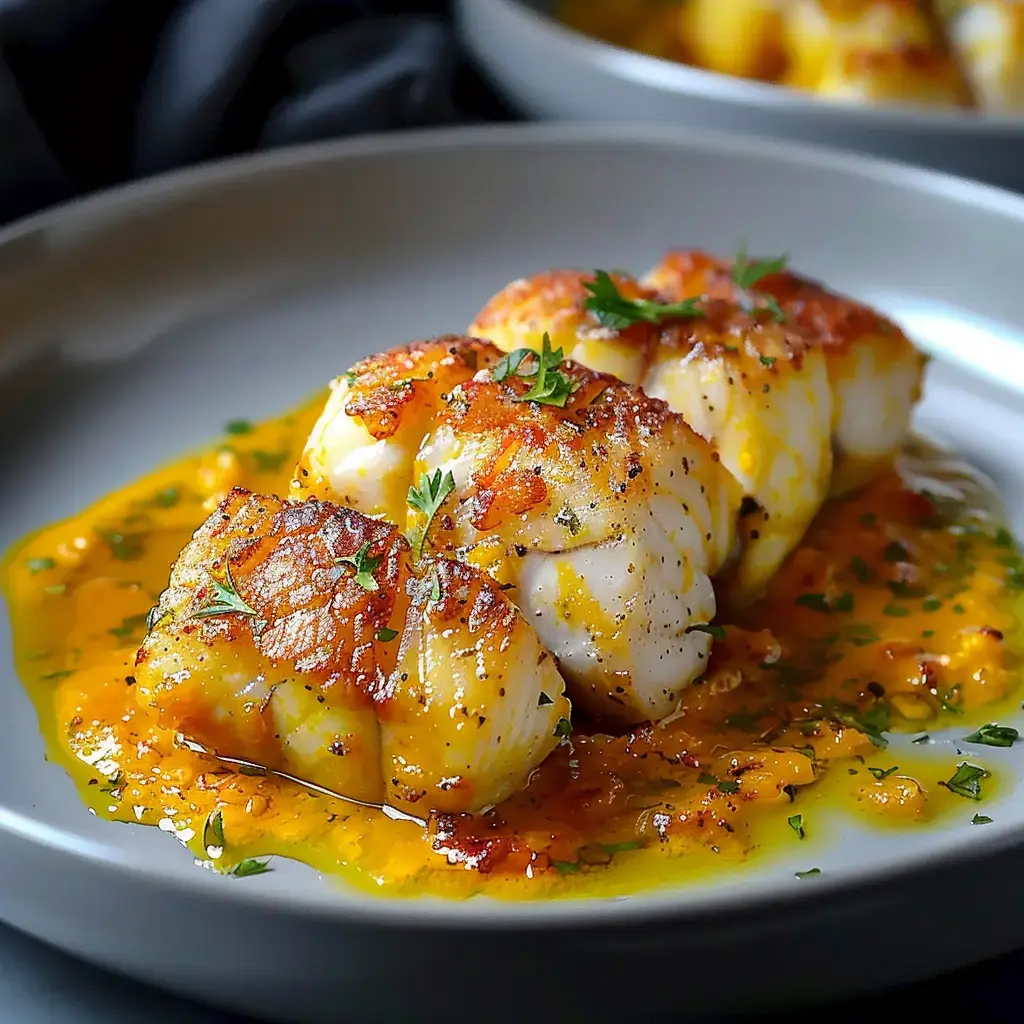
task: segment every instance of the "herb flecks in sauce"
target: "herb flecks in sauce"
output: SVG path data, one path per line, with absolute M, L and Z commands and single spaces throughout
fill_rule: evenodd
M 195 528 L 232 485 L 285 493 L 293 458 L 262 460 L 253 453 L 298 453 L 322 406 L 318 401 L 289 422 L 277 421 L 231 436 L 231 450 L 184 459 L 68 522 L 44 530 L 8 557 L 5 580 L 21 674 L 31 692 L 52 754 L 68 768 L 98 816 L 159 825 L 187 840 L 195 855 L 242 879 L 272 870 L 268 855 L 294 855 L 378 893 L 506 896 L 617 895 L 729 868 L 758 847 L 812 853 L 825 831 L 815 808 L 833 805 L 892 824 L 945 814 L 962 823 L 966 799 L 985 799 L 999 780 L 999 749 L 977 778 L 939 744 L 916 747 L 909 741 L 955 723 L 965 744 L 976 732 L 1003 742 L 1006 702 L 1016 691 L 1019 636 L 1013 601 L 1024 602 L 1021 589 L 1002 597 L 998 585 L 1024 579 L 1024 569 L 1008 534 L 962 522 L 954 530 L 943 517 L 960 509 L 912 494 L 892 471 L 852 499 L 828 503 L 761 603 L 733 617 L 720 610 L 721 625 L 695 624 L 713 640 L 706 679 L 680 694 L 679 714 L 665 724 L 608 737 L 580 721 L 558 723 L 559 746 L 524 791 L 480 819 L 439 820 L 426 838 L 419 829 L 300 790 L 271 775 L 228 767 L 177 745 L 137 700 L 132 670 L 140 633 L 163 613 L 144 614 L 167 584 L 168 569 Z M 414 489 L 422 496 L 421 523 L 437 514 L 447 496 L 444 476 Z M 226 614 L 247 616 L 244 595 L 218 595 Z M 378 640 L 398 645 L 398 621 L 380 628 Z M 908 733 L 906 745 L 883 747 L 891 731 Z M 885 615 L 889 603 L 908 608 L 905 616 Z M 360 567 L 346 563 L 337 568 L 354 579 Z

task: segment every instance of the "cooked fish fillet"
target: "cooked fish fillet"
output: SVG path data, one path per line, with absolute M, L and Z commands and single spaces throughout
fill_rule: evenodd
M 544 334 L 548 333 L 552 348 L 561 349 L 565 357 L 599 372 L 611 374 L 628 383 L 637 384 L 641 379 L 654 333 L 651 324 L 637 323 L 618 330 L 604 326 L 586 309 L 586 302 L 590 295 L 586 285 L 593 280 L 593 273 L 568 269 L 555 269 L 513 282 L 490 299 L 469 327 L 469 335 L 489 339 L 506 353 L 523 347 L 540 351 Z M 627 275 L 615 272 L 610 276 L 622 294 L 629 298 L 649 298 L 649 292 Z
M 825 354 L 832 393 L 832 440 L 834 463 L 831 493 L 843 493 L 862 484 L 901 447 L 908 433 L 911 414 L 920 394 L 925 359 L 896 324 L 869 307 L 832 292 L 816 282 L 787 271 L 764 274 L 755 281 L 746 297 L 734 280 L 734 264 L 699 251 L 682 249 L 669 252 L 643 280 L 671 300 L 704 294 L 714 299 L 771 301 L 776 302 L 785 318 L 785 327 Z
M 735 478 L 747 499 L 740 511 L 738 531 L 741 546 L 739 560 L 721 580 L 721 587 L 733 606 L 758 598 L 769 580 L 797 544 L 828 494 L 832 467 L 830 436 L 832 397 L 823 354 L 770 317 L 753 315 L 728 300 L 713 300 L 705 306 L 705 315 L 664 325 L 643 388 L 650 396 L 663 399 L 702 436 L 714 444 L 723 465 Z
M 425 816 L 428 810 L 476 811 L 506 797 L 558 743 L 558 721 L 571 715 L 561 678 L 530 627 L 493 582 L 468 567 L 450 567 L 428 561 L 414 567 L 408 543 L 393 525 L 317 499 L 297 503 L 235 489 L 196 533 L 175 564 L 138 656 L 136 674 L 138 699 L 158 710 L 161 724 L 223 755 L 249 759 L 358 799 L 390 802 Z M 408 765 L 419 764 L 415 783 L 395 784 L 397 750 Z M 478 745 L 467 750 L 465 709 L 478 713 L 472 724 Z M 448 664 L 436 660 L 441 649 L 451 655 Z
M 664 404 L 615 379 L 567 361 L 556 368 L 564 404 L 530 401 L 537 384 L 535 355 L 504 377 L 500 365 L 455 389 L 420 451 L 417 472 L 452 474 L 455 494 L 435 540 L 517 588 L 512 592 L 548 650 L 557 656 L 574 703 L 604 716 L 626 722 L 662 717 L 672 710 L 682 689 L 703 671 L 712 638 L 699 628 L 713 619 L 717 607 L 710 577 L 731 555 L 740 493 L 710 447 Z
M 401 523 L 405 520 L 407 491 L 413 482 L 413 464 L 423 431 L 451 389 L 502 356 L 492 345 L 472 339 L 446 336 L 415 343 L 365 359 L 332 382 L 330 397 L 302 452 L 291 489 L 291 498 L 330 497 L 370 515 L 377 515 Z

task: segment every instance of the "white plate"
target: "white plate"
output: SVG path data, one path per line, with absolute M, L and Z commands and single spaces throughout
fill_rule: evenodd
M 231 415 L 263 416 L 295 403 L 362 354 L 433 333 L 462 329 L 485 298 L 512 278 L 551 265 L 647 267 L 670 244 L 698 244 L 729 252 L 744 237 L 753 251 L 790 253 L 795 263 L 903 318 L 924 345 L 954 361 L 933 366 L 918 422 L 921 429 L 958 449 L 996 480 L 1011 507 L 1024 513 L 1024 371 L 1016 337 L 1024 322 L 1019 256 L 1024 249 L 1024 199 L 948 178 L 816 151 L 641 127 L 556 126 L 415 134 L 295 150 L 171 176 L 44 215 L 0 234 L 0 544 L 67 513 L 215 433 Z M 6 626 L 0 641 L 0 918 L 84 957 L 211 1002 L 291 1020 L 334 1022 L 343 1006 L 358 1020 L 404 1019 L 480 1006 L 497 1023 L 542 1010 L 555 1019 L 621 1020 L 635 1010 L 723 1011 L 868 989 L 967 964 L 1023 943 L 1024 804 L 1009 790 L 987 809 L 996 824 L 970 827 L 971 805 L 953 827 L 876 833 L 847 826 L 799 846 L 799 861 L 760 862 L 702 886 L 613 901 L 513 905 L 373 900 L 294 864 L 244 883 L 200 870 L 171 838 L 152 829 L 105 823 L 87 815 L 60 767 L 45 763 L 33 711 L 13 675 Z M 1024 777 L 1024 748 L 991 753 L 1011 776 Z M 812 862 L 824 873 L 811 881 L 793 878 Z M 989 373 L 989 383 L 966 376 L 972 366 Z
M 534 118 L 591 121 L 627 120 L 670 123 L 681 127 L 735 131 L 747 135 L 812 142 L 916 163 L 1010 187 L 1024 189 L 1024 118 L 968 112 L 858 105 L 817 98 L 792 89 L 730 77 L 616 47 L 578 33 L 548 16 L 553 0 L 456 0 L 460 26 L 469 50 L 492 81 L 513 105 Z

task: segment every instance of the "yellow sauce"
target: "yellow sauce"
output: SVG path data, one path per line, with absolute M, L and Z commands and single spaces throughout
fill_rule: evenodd
M 179 745 L 134 698 L 133 658 L 171 564 L 188 538 L 232 486 L 285 494 L 293 462 L 322 406 L 320 399 L 291 415 L 256 426 L 232 423 L 222 445 L 175 463 L 28 539 L 8 555 L 3 573 L 20 676 L 33 700 L 52 757 L 66 767 L 93 813 L 114 820 L 157 825 L 185 842 L 200 860 L 249 874 L 256 856 L 289 855 L 381 894 L 486 895 L 513 898 L 614 895 L 700 878 L 784 853 L 814 868 L 815 842 L 844 814 L 912 830 L 953 815 L 959 821 L 982 815 L 998 781 L 999 749 L 972 745 L 962 755 L 921 742 L 910 757 L 882 746 L 882 729 L 914 733 L 954 726 L 967 733 L 1006 714 L 1018 687 L 1021 640 L 1017 614 L 1024 574 L 1015 546 L 1006 532 L 982 525 L 961 505 L 950 511 L 910 490 L 894 467 L 860 495 L 828 503 L 761 603 L 726 622 L 706 679 L 688 690 L 679 713 L 661 725 L 614 738 L 576 722 L 574 736 L 540 768 L 528 789 L 485 817 L 432 821 L 429 832 L 278 779 L 248 775 Z M 989 503 L 984 489 L 927 449 L 911 451 L 902 469 L 961 489 L 969 506 Z M 991 774 L 947 788 L 963 760 Z

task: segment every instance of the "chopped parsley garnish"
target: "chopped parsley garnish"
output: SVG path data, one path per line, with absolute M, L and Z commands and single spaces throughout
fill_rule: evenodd
M 388 627 L 383 627 L 376 632 L 376 639 L 383 642 L 389 642 L 395 639 L 399 635 L 397 630 L 392 629 Z
M 199 609 L 193 613 L 193 617 L 200 618 L 229 614 L 239 614 L 251 617 L 255 617 L 258 613 L 238 594 L 231 576 L 230 567 L 226 566 L 224 581 L 211 577 L 213 592 Z
M 996 546 L 1010 548 L 1014 547 L 1014 540 L 1012 535 L 1006 528 L 999 528 L 994 536 L 993 541 Z
M 745 708 L 726 716 L 724 722 L 726 726 L 748 732 L 756 730 L 761 720 L 764 716 L 764 712 L 753 712 Z
M 847 632 L 850 640 L 854 645 L 859 647 L 868 645 L 872 643 L 879 642 L 881 638 L 875 629 L 871 625 L 864 623 L 856 623 L 849 627 Z
M 99 534 L 108 545 L 113 559 L 121 561 L 130 561 L 139 558 L 143 552 L 143 536 L 139 534 L 122 532 L 113 530 L 99 530 Z
M 442 475 L 442 471 L 438 468 L 433 475 L 425 473 L 421 481 L 420 488 L 410 487 L 407 498 L 408 505 L 420 512 L 427 518 L 412 542 L 415 560 L 421 559 L 428 533 L 434 518 L 448 497 L 455 489 L 454 477 L 450 471 Z
M 799 606 L 826 613 L 834 611 L 844 612 L 853 611 L 853 595 L 849 592 L 845 592 L 830 600 L 824 593 L 806 593 L 798 596 L 795 603 Z
M 251 858 L 241 861 L 230 873 L 232 876 L 242 878 L 263 874 L 274 870 L 269 867 L 269 859 L 265 860 L 260 860 Z
M 804 871 L 799 871 L 795 872 L 795 877 L 799 879 L 821 875 L 821 870 L 818 868 L 814 868 Z
M 250 421 L 243 419 L 237 419 L 229 421 L 225 426 L 224 432 L 229 435 L 241 435 L 250 433 L 253 429 L 253 425 Z
M 873 578 L 874 572 L 865 560 L 859 556 L 855 556 L 851 561 L 850 568 L 857 580 L 862 583 L 867 583 Z
M 532 372 L 525 373 L 520 365 L 517 372 L 520 377 L 535 377 L 533 385 L 524 395 L 515 397 L 513 401 L 522 402 L 531 401 L 536 403 L 564 408 L 569 398 L 578 388 L 579 384 L 558 371 L 563 359 L 563 352 L 562 348 L 552 351 L 549 334 L 545 332 L 542 339 L 542 349 L 540 353 L 533 352 Z
M 38 558 L 31 558 L 27 560 L 26 565 L 31 574 L 36 574 L 54 569 L 57 563 L 53 558 L 47 557 L 42 557 Z
M 773 367 L 777 360 L 777 357 L 767 356 L 763 354 L 759 354 L 759 360 L 762 365 L 768 368 Z
M 560 717 L 555 726 L 553 735 L 565 742 L 572 736 L 572 724 L 568 718 Z
M 636 323 L 660 324 L 667 320 L 681 318 L 694 318 L 703 315 L 699 298 L 694 297 L 675 303 L 663 303 L 646 299 L 628 299 L 622 296 L 612 277 L 605 270 L 595 270 L 593 281 L 585 283 L 585 287 L 590 294 L 585 303 L 585 307 L 603 326 L 616 330 L 622 330 Z
M 218 809 L 213 811 L 208 817 L 204 826 L 203 841 L 204 848 L 208 850 L 212 847 L 217 847 L 222 849 L 226 846 L 226 842 L 224 833 L 222 812 Z
M 885 779 L 899 770 L 899 766 L 893 766 L 887 769 L 872 767 L 867 767 L 867 770 L 872 774 L 875 779 L 880 781 Z
M 579 873 L 581 870 L 581 866 L 578 862 L 566 861 L 557 861 L 553 860 L 549 863 L 562 875 Z
M 942 784 L 952 792 L 962 797 L 976 801 L 980 800 L 982 796 L 981 782 L 992 774 L 983 768 L 963 761 L 958 767 L 953 776 Z
M 119 626 L 110 629 L 108 632 L 115 637 L 119 639 L 126 639 L 147 625 L 149 620 L 149 613 L 125 617 Z
M 745 250 L 741 249 L 733 265 L 731 272 L 732 281 L 741 289 L 746 291 L 752 288 L 764 277 L 783 272 L 788 264 L 788 256 L 782 255 L 777 257 L 759 260 L 748 260 Z
M 722 626 L 705 623 L 698 623 L 688 626 L 685 630 L 686 635 L 692 632 L 705 633 L 720 641 L 726 639 L 726 631 Z
M 745 250 L 741 249 L 731 269 L 731 278 L 733 282 L 742 293 L 748 292 L 765 276 L 779 273 L 785 269 L 788 261 L 786 256 L 751 261 L 747 257 Z M 776 322 L 783 322 L 786 318 L 775 297 L 770 295 L 761 295 L 760 300 L 763 305 L 759 306 L 744 296 L 741 300 L 742 305 L 751 313 L 768 311 Z M 761 357 L 763 363 L 766 357 Z
M 285 451 L 270 452 L 262 450 L 254 450 L 249 453 L 253 459 L 256 472 L 261 473 L 268 473 L 277 471 L 283 466 L 289 457 L 289 453 Z
M 169 508 L 174 506 L 179 502 L 181 497 L 179 488 L 172 485 L 157 492 L 152 499 L 152 504 L 157 507 L 162 508 Z
M 963 738 L 963 742 L 976 743 L 996 747 L 1011 747 L 1019 737 L 1018 729 L 990 723 L 983 726 L 971 734 Z
M 942 605 L 942 601 L 937 598 L 929 598 L 924 601 L 922 607 L 925 612 L 932 612 L 938 610 Z
M 910 614 L 909 609 L 904 606 L 891 604 L 886 604 L 882 610 L 885 615 L 892 617 L 905 617 Z
M 897 580 L 895 581 L 887 581 L 886 585 L 893 595 L 899 598 L 907 599 L 923 597 L 927 594 L 927 589 L 924 585 L 918 584 L 913 584 L 905 581 Z
M 787 818 L 787 823 L 791 829 L 795 832 L 799 839 L 803 840 L 806 836 L 802 814 L 795 814 Z
M 354 569 L 353 582 L 368 592 L 375 592 L 379 590 L 379 586 L 373 574 L 383 559 L 383 554 L 376 556 L 370 556 L 369 552 L 372 542 L 367 540 L 353 556 L 344 556 L 335 558 L 335 581 L 341 576 L 341 567 L 346 566 Z
M 994 819 L 986 815 L 976 814 L 971 818 L 971 824 L 976 825 L 982 825 L 992 823 Z
M 698 782 L 702 785 L 712 786 L 725 795 L 732 795 L 739 791 L 739 783 L 734 780 L 720 780 L 714 775 L 708 772 L 703 772 L 698 778 Z
M 580 533 L 582 528 L 580 520 L 575 510 L 566 505 L 554 518 L 555 523 L 568 529 L 571 536 L 576 536 Z
M 906 547 L 901 543 L 894 541 L 887 545 L 883 552 L 883 557 L 885 561 L 893 563 L 904 562 L 909 561 L 909 553 Z

